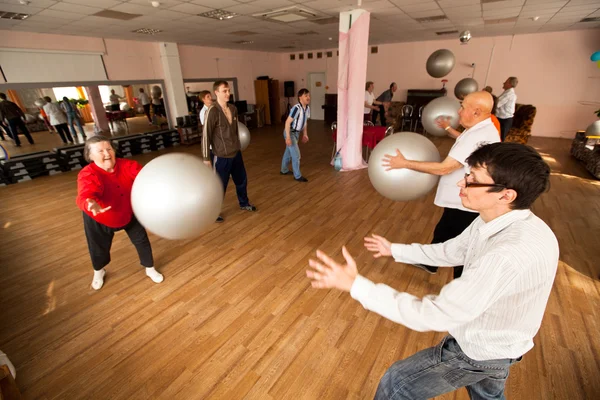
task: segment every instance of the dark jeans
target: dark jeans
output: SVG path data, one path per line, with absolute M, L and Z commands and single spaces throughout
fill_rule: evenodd
M 522 358 L 479 361 L 471 359 L 465 354 L 452 336 L 446 336 L 439 344 L 431 348 L 423 350 L 406 359 L 396 362 L 389 368 L 381 379 L 374 400 L 423 400 L 435 397 L 465 387 L 472 400 L 505 399 L 504 389 L 510 366 Z
M 498 118 L 499 124 L 500 122 L 501 137 L 501 141 L 504 142 L 506 137 L 512 126 L 513 122 L 513 117 L 505 119 Z
M 379 105 L 379 109 L 378 113 L 380 117 L 381 126 L 387 126 L 387 123 L 385 115 L 385 110 L 384 105 Z M 376 117 L 375 115 L 373 123 L 377 122 L 376 121 Z
M 64 144 L 67 144 L 67 138 L 70 143 L 74 143 L 74 141 L 69 131 L 67 123 L 63 123 L 65 124 L 54 125 L 55 128 L 57 132 L 60 136 Z
M 12 137 L 16 145 L 20 145 L 20 140 L 18 134 L 18 130 L 20 129 L 22 134 L 25 136 L 30 144 L 34 144 L 34 142 L 27 127 L 21 118 L 12 118 L 7 120 L 12 133 Z
M 224 192 L 225 193 L 228 185 L 229 177 L 231 176 L 236 186 L 236 189 L 238 200 L 240 207 L 247 207 L 250 203 L 247 194 L 247 177 L 241 151 L 238 151 L 236 155 L 232 158 L 216 157 L 215 169 L 217 174 L 221 179 L 223 184 Z
M 96 221 L 84 212 L 83 214 L 84 226 L 88 247 L 94 270 L 100 270 L 111 262 L 110 251 L 115 231 L 125 230 L 131 241 L 137 250 L 141 265 L 147 268 L 154 267 L 154 264 L 151 245 L 145 230 L 135 217 L 124 227 L 120 228 L 111 228 Z
M 147 105 L 143 105 L 144 113 L 148 119 L 151 124 L 152 122 L 152 120 L 150 114 L 150 104 L 145 104 Z
M 450 208 L 444 208 L 443 214 L 435 228 L 433 238 L 431 244 L 442 243 L 454 238 L 461 234 L 479 215 L 478 213 L 470 212 L 462 210 Z M 454 268 L 454 277 L 455 279 L 462 276 L 463 266 L 458 266 Z M 430 267 L 433 271 L 437 271 L 437 267 Z

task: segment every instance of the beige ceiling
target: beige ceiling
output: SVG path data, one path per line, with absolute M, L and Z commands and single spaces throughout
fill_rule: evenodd
M 297 0 L 158 0 L 161 4 L 159 8 L 153 8 L 148 0 L 30 0 L 28 5 L 21 5 L 19 0 L 0 0 L 0 11 L 26 13 L 32 16 L 23 21 L 0 19 L 0 30 L 26 31 L 149 41 L 167 41 L 216 47 L 271 51 L 295 51 L 284 47 L 294 46 L 296 50 L 304 50 L 335 47 L 338 33 L 338 23 L 322 25 L 307 21 L 284 24 L 262 20 L 251 16 L 257 13 L 297 5 L 327 16 L 337 16 L 339 12 L 356 8 L 357 0 L 310 0 L 301 2 Z M 363 0 L 361 7 L 372 13 L 370 43 L 375 44 L 459 37 L 455 34 L 439 36 L 435 32 L 469 29 L 474 37 L 596 28 L 600 27 L 600 22 L 578 22 L 585 17 L 600 17 L 600 0 Z M 242 15 L 230 20 L 218 21 L 196 15 L 216 8 L 232 11 Z M 104 9 L 143 15 L 129 21 L 90 16 Z M 154 36 L 131 33 L 138 28 L 156 28 L 164 31 Z M 447 20 L 431 23 L 420 23 L 415 19 L 446 14 Z M 230 34 L 241 30 L 253 32 L 252 36 L 242 36 Z M 255 43 L 242 45 L 234 43 L 241 40 L 247 40 Z M 512 22 L 496 23 L 492 21 L 513 18 Z M 298 35 L 309 30 L 317 34 Z M 539 17 L 535 22 L 532 17 Z

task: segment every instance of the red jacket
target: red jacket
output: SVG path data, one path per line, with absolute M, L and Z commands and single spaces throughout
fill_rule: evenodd
M 114 169 L 112 173 L 107 172 L 92 163 L 82 169 L 78 175 L 78 194 L 76 200 L 77 206 L 96 221 L 111 228 L 121 228 L 127 225 L 131 221 L 133 214 L 131 202 L 131 192 L 133 183 L 135 179 L 142 167 L 140 163 L 130 160 L 117 158 Z M 111 206 L 111 209 L 95 216 L 87 210 L 87 204 L 86 199 L 94 199 L 102 208 Z

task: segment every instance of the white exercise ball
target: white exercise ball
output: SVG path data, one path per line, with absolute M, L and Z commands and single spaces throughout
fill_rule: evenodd
M 250 134 L 249 130 L 246 125 L 238 121 L 238 134 L 241 145 L 241 150 L 243 151 L 249 146 L 251 137 Z
M 215 173 L 198 157 L 183 153 L 172 153 L 157 157 L 144 166 L 136 178 L 132 187 L 131 200 L 134 213 L 141 224 L 150 231 L 159 236 L 170 240 L 185 239 L 191 239 L 198 236 L 209 226 L 215 222 L 221 210 L 224 195 L 222 183 Z
M 421 120 L 423 126 L 427 133 L 441 137 L 446 136 L 446 131 L 437 125 L 436 120 L 440 117 L 448 117 L 450 122 L 450 126 L 456 129 L 459 124 L 459 119 L 458 110 L 460 109 L 461 105 L 458 100 L 444 96 L 445 97 L 440 97 L 433 100 L 428 103 L 423 110 Z
M 435 145 L 428 139 L 422 135 L 411 132 L 401 132 L 390 135 L 376 145 L 369 158 L 368 174 L 373 187 L 383 196 L 394 201 L 410 201 L 426 195 L 437 184 L 439 176 L 428 174 L 408 169 L 395 169 L 388 171 L 382 164 L 385 155 L 396 155 L 396 149 L 400 150 L 404 157 L 409 160 L 433 162 L 440 162 L 440 155 Z
M 585 132 L 586 134 L 586 136 L 600 136 L 600 120 L 598 120 L 596 121 L 587 127 Z
M 123 111 L 129 111 L 131 108 L 129 104 L 127 103 L 120 103 L 120 110 Z
M 455 57 L 453 53 L 449 50 L 445 49 L 440 49 L 431 54 L 427 60 L 426 65 L 426 69 L 429 75 L 435 78 L 439 78 L 443 77 L 447 75 L 451 72 L 455 65 Z
M 457 98 L 461 100 L 469 94 L 478 91 L 478 85 L 477 81 L 472 78 L 465 78 L 456 83 L 454 93 Z

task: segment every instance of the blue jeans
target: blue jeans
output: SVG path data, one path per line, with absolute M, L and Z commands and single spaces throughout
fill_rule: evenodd
M 300 150 L 298 145 L 299 131 L 290 130 L 290 136 L 292 143 L 291 147 L 286 145 L 286 149 L 283 156 L 281 167 L 281 172 L 286 174 L 289 170 L 288 166 L 291 158 L 293 173 L 295 178 L 298 179 L 302 177 L 300 170 Z M 285 140 L 285 130 L 283 134 Z
M 446 336 L 437 346 L 423 350 L 406 359 L 394 363 L 386 372 L 380 382 L 375 396 L 375 400 L 428 399 L 465 387 L 471 399 L 477 400 L 490 399 L 505 399 L 504 389 L 510 366 L 521 359 L 505 359 L 481 361 L 474 360 L 465 355 L 456 341 L 452 336 Z
M 67 112 L 68 124 L 73 137 L 74 138 L 78 137 L 76 131 L 74 127 L 74 122 L 76 123 L 83 138 L 87 137 L 86 136 L 80 120 L 76 114 L 71 112 Z

